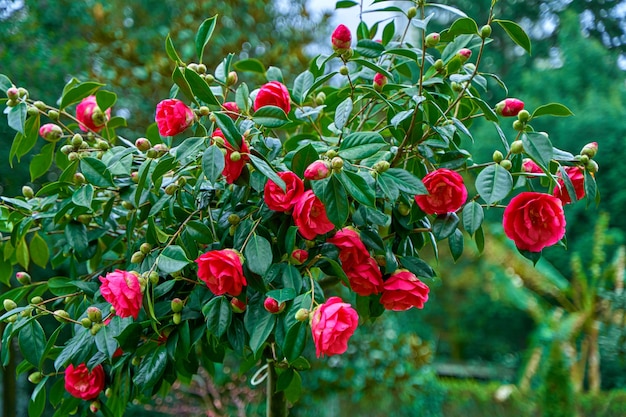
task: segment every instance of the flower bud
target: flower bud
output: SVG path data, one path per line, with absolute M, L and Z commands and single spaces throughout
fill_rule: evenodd
M 513 154 L 518 154 L 523 152 L 523 144 L 521 140 L 515 140 L 511 145 L 510 152 Z
M 48 123 L 41 126 L 39 130 L 39 135 L 47 141 L 52 142 L 56 142 L 62 137 L 63 133 L 62 128 L 57 125 L 52 123 Z
M 590 160 L 586 167 L 588 171 L 592 174 L 593 174 L 599 171 L 599 167 L 596 161 L 594 160 Z
M 412 7 L 407 10 L 407 15 L 408 19 L 411 19 L 417 16 L 417 9 L 416 7 Z
M 184 302 L 179 298 L 173 298 L 175 299 L 171 300 L 171 310 L 175 313 L 180 313 L 182 310 L 184 306 Z
M 155 146 L 152 148 L 161 156 L 169 152 L 169 150 L 168 146 L 162 143 L 161 143 L 153 145 Z
M 340 54 L 344 53 L 346 50 L 350 49 L 351 41 L 352 39 L 350 30 L 344 25 L 340 23 L 333 32 L 331 36 L 331 41 L 333 50 Z
M 286 304 L 283 302 L 279 304 L 274 298 L 268 297 L 264 300 L 264 307 L 269 313 L 274 314 L 278 314 L 282 312 L 285 308 Z
M 509 160 L 507 159 L 500 161 L 499 165 L 508 171 L 512 168 L 512 162 Z
M 517 131 L 524 131 L 525 129 L 525 123 L 522 122 L 518 120 L 515 120 L 512 125 L 513 129 Z
M 373 80 L 373 86 L 376 91 L 380 92 L 387 83 L 387 77 L 380 73 L 376 73 Z
M 524 102 L 516 98 L 508 98 L 501 101 L 496 105 L 495 109 L 496 113 L 502 116 L 507 117 L 512 117 L 516 116 L 523 110 L 524 106 Z
M 461 59 L 462 62 L 465 62 L 471 58 L 472 52 L 470 49 L 466 48 L 462 48 L 457 52 L 457 56 Z
M 7 299 L 3 300 L 3 305 L 4 309 L 8 312 L 9 311 L 11 311 L 18 307 L 17 306 L 16 302 L 11 299 Z
M 301 249 L 296 249 L 292 251 L 290 258 L 291 263 L 295 264 L 296 265 L 300 265 L 305 262 L 308 258 L 309 254 L 308 255 L 308 251 Z
M 198 64 L 196 63 L 191 63 L 187 65 L 187 68 L 195 72 L 197 72 L 198 68 Z
M 243 301 L 237 298 L 232 298 L 230 303 L 232 311 L 236 313 L 242 313 L 246 310 L 247 306 L 247 304 Z
M 387 161 L 382 160 L 384 161 L 379 161 L 374 164 L 372 168 L 373 168 L 374 171 L 378 173 L 382 173 L 386 171 L 390 168 L 390 163 Z
M 76 152 L 70 152 L 68 155 L 68 160 L 71 161 L 75 161 L 80 159 L 80 155 Z
M 92 324 L 92 321 L 87 317 L 83 317 L 85 318 L 81 319 L 81 324 L 84 328 L 88 329 L 91 328 Z
M 306 321 L 309 317 L 310 312 L 308 309 L 302 308 L 298 310 L 295 315 L 295 319 L 300 322 L 302 322 Z
M 339 68 L 339 73 L 342 75 L 347 76 L 349 74 L 349 70 L 347 66 L 344 65 Z
M 142 252 L 138 251 L 134 253 L 133 254 L 131 258 L 131 263 L 135 263 L 136 264 L 140 263 L 144 260 L 145 256 Z
M 159 156 L 157 151 L 153 148 L 151 149 L 150 149 L 146 152 L 146 156 L 151 159 L 154 159 L 158 157 Z
M 485 25 L 481 27 L 480 32 L 480 37 L 484 39 L 490 37 L 492 32 L 492 29 L 490 25 Z
M 140 246 L 140 250 L 142 253 L 147 255 L 151 250 L 152 249 L 152 245 L 149 243 L 145 242 Z
M 231 86 L 237 83 L 238 79 L 238 76 L 236 72 L 234 71 L 230 71 L 227 76 L 226 83 L 227 86 Z
M 338 154 L 336 150 L 332 149 L 329 149 L 325 154 L 326 157 L 330 159 L 334 158 L 334 157 L 338 156 Z
M 26 272 L 21 271 L 16 273 L 16 279 L 23 285 L 29 285 L 31 282 L 31 276 Z
M 67 323 L 69 320 L 70 316 L 68 312 L 64 310 L 60 309 L 59 310 L 55 310 L 53 314 L 55 319 L 61 323 Z
M 335 157 L 331 159 L 331 166 L 333 169 L 334 170 L 338 171 L 342 169 L 344 165 L 344 162 L 342 158 L 338 156 Z
M 401 202 L 398 206 L 398 213 L 402 216 L 407 216 L 409 215 L 411 210 L 410 206 L 405 203 Z
M 317 160 L 309 165 L 305 170 L 304 175 L 304 179 L 315 180 L 320 180 L 328 177 L 331 173 L 330 169 L 331 169 L 329 162 L 322 160 Z
M 69 153 L 73 152 L 73 147 L 70 145 L 63 145 L 60 149 L 61 152 L 66 155 L 69 155 Z
M 585 155 L 589 157 L 590 158 L 594 158 L 597 153 L 598 149 L 598 143 L 596 142 L 592 142 L 585 145 L 584 146 L 581 151 L 581 155 Z
M 96 413 L 100 410 L 101 406 L 101 404 L 99 400 L 94 400 L 96 401 L 92 401 L 89 406 L 90 411 L 95 414 Z
M 240 110 L 236 102 L 235 102 L 229 101 L 231 102 L 226 102 L 222 105 L 228 116 L 233 120 L 237 120 L 241 111 Z
M 197 66 L 197 70 L 196 70 L 199 74 L 203 74 L 206 73 L 207 68 L 205 64 L 198 64 Z
M 315 103 L 318 105 L 323 105 L 326 99 L 326 94 L 323 92 L 321 92 L 317 94 L 315 98 Z
M 151 283 L 154 285 L 158 284 L 159 280 L 159 276 L 157 272 L 155 271 L 151 271 L 148 277 Z
M 495 151 L 494 152 L 492 158 L 495 163 L 500 163 L 503 159 L 504 158 L 502 153 L 498 150 L 497 150 Z
M 181 313 L 174 313 L 172 317 L 172 320 L 175 325 L 179 325 L 181 323 L 182 317 Z
M 30 301 L 30 304 L 37 305 L 43 303 L 44 300 L 43 299 L 41 296 L 34 296 L 36 297 L 32 297 Z
M 32 372 L 28 377 L 28 381 L 34 384 L 38 384 L 43 378 L 43 376 L 41 372 Z
M 30 199 L 34 197 L 34 193 L 33 189 L 29 186 L 26 185 L 22 187 L 22 194 L 26 199 Z
M 434 47 L 439 43 L 440 39 L 440 34 L 436 32 L 435 32 L 428 34 L 425 39 L 425 45 L 428 47 Z
M 17 100 L 19 97 L 19 92 L 17 88 L 15 87 L 10 87 L 6 92 L 7 97 L 11 100 Z
M 22 87 L 20 87 L 19 86 L 18 91 L 19 98 L 28 98 L 29 96 L 28 90 Z
M 102 327 L 102 324 L 98 323 L 93 323 L 91 328 L 90 329 L 90 333 L 94 336 L 99 332 Z
M 60 115 L 58 111 L 54 110 L 49 110 L 47 114 L 50 119 L 54 121 L 56 121 L 59 119 Z
M 531 115 L 530 114 L 527 110 L 520 110 L 517 116 L 519 121 L 526 123 L 530 120 Z
M 27 115 L 30 116 L 35 116 L 39 114 L 39 110 L 36 107 L 32 106 L 28 106 L 27 111 Z
M 94 306 L 92 306 L 87 308 L 87 317 L 93 322 L 98 323 L 102 321 L 102 313 L 100 309 Z
M 75 149 L 79 149 L 83 143 L 83 139 L 81 135 L 79 134 L 75 134 L 71 139 L 70 143 Z
M 146 152 L 151 148 L 151 144 L 149 140 L 145 138 L 138 138 L 135 143 L 135 145 L 139 151 L 144 152 Z
M 233 162 L 237 162 L 241 160 L 241 153 L 237 151 L 233 151 L 230 156 L 230 160 Z

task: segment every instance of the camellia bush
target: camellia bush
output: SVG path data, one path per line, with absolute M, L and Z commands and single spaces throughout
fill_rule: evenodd
M 482 226 L 485 208 L 503 213 L 503 230 L 525 256 L 537 262 L 543 248 L 563 241 L 566 227 L 563 206 L 582 198 L 597 199 L 595 180 L 597 144 L 592 142 L 575 155 L 555 147 L 547 133 L 533 131 L 532 122 L 539 117 L 571 115 L 567 107 L 553 102 L 528 111 L 521 99 L 511 98 L 497 75 L 481 72 L 481 59 L 494 31 L 506 33 L 515 44 L 530 53 L 530 40 L 518 24 L 494 15 L 496 0 L 487 22 L 476 22 L 452 6 L 416 1 L 406 11 L 379 0 L 380 9 L 406 15 L 408 27 L 396 27 L 396 20 L 370 26 L 362 22 L 354 34 L 341 24 L 329 39 L 335 53 L 317 56 L 293 81 L 284 79 L 280 69 L 252 59 L 236 60 L 232 54 L 221 60 L 204 56 L 218 17 L 209 18 L 200 25 L 195 40 L 197 62 L 183 62 L 169 37 L 164 45 L 173 67 L 171 96 L 155 104 L 155 123 L 145 127 L 145 137 L 125 138 L 115 132 L 132 122 L 115 114 L 116 95 L 97 82 L 70 79 L 56 103 L 44 103 L 0 74 L 7 124 L 17 131 L 10 150 L 10 164 L 29 160 L 32 186 L 24 186 L 22 196 L 0 198 L 0 281 L 11 288 L 3 294 L 2 363 L 8 363 L 12 342 L 18 343 L 23 360 L 17 368 L 35 385 L 28 409 L 30 417 L 41 415 L 48 401 L 59 415 L 98 413 L 122 417 L 129 403 L 165 393 L 176 380 L 189 381 L 201 366 L 212 373 L 227 354 L 240 357 L 241 371 L 249 373 L 253 384 L 267 384 L 267 415 L 284 415 L 302 392 L 300 373 L 311 367 L 305 348 L 312 343 L 319 359 L 344 353 L 354 332 L 388 310 L 398 311 L 424 307 L 435 272 L 420 255 L 425 248 L 436 256 L 445 245 L 456 260 L 461 255 L 468 235 L 480 251 L 485 245 Z M 492 155 L 472 155 L 468 150 L 473 140 L 472 125 L 478 118 L 491 124 L 498 144 Z M 441 12 L 456 16 L 450 26 L 438 32 L 428 30 L 432 17 Z M 257 86 L 238 81 L 245 71 L 266 79 Z M 54 271 L 49 279 L 29 274 L 34 265 Z M 415 43 L 404 38 L 410 25 L 417 30 Z M 490 103 L 480 98 L 489 89 L 499 102 Z M 340 1 L 338 7 L 356 7 L 358 2 Z

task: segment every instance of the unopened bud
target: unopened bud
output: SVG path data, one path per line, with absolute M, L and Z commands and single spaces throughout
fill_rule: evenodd
M 18 90 L 18 94 L 19 98 L 28 98 L 29 96 L 28 90 L 22 87 L 19 87 Z
M 96 400 L 94 401 L 92 401 L 89 406 L 90 411 L 95 414 L 96 413 L 100 410 L 101 406 L 101 405 L 100 401 Z
M 98 323 L 102 321 L 102 312 L 99 308 L 92 306 L 87 308 L 87 318 L 93 322 Z
M 40 296 L 34 296 L 36 297 L 32 297 L 30 301 L 30 304 L 37 305 L 41 304 L 44 301 L 42 297 Z
M 182 317 L 181 313 L 174 313 L 172 319 L 172 320 L 175 325 L 179 325 L 181 323 Z
M 151 159 L 154 159 L 158 157 L 159 156 L 157 151 L 153 148 L 151 149 L 150 149 L 146 152 L 146 156 Z
M 519 121 L 525 123 L 529 121 L 531 116 L 529 112 L 526 110 L 520 110 L 517 116 Z
M 378 173 L 382 173 L 386 171 L 390 168 L 390 163 L 387 161 L 382 160 L 384 161 L 379 161 L 372 166 L 373 170 Z
M 523 144 L 521 140 L 515 140 L 511 145 L 510 152 L 513 154 L 519 154 L 523 152 Z
M 316 95 L 315 99 L 315 103 L 318 105 L 323 105 L 326 99 L 326 95 L 324 92 L 320 92 Z
M 68 155 L 68 160 L 71 161 L 75 161 L 79 159 L 80 159 L 80 155 L 76 152 L 70 152 Z
M 38 384 L 43 378 L 43 376 L 41 372 L 32 372 L 28 377 L 28 381 L 34 384 Z
M 152 245 L 149 243 L 145 242 L 141 244 L 140 249 L 140 250 L 142 253 L 147 255 L 151 250 L 152 249 Z
M 495 163 L 500 163 L 503 159 L 504 158 L 502 153 L 498 150 L 497 150 L 495 151 L 494 152 L 492 158 Z
M 434 32 L 427 35 L 424 42 L 427 47 L 434 47 L 439 43 L 440 39 L 440 34 L 436 32 Z
M 267 297 L 264 301 L 264 307 L 266 310 L 272 314 L 278 314 L 282 312 L 285 308 L 286 305 L 285 302 L 278 303 L 278 301 L 273 298 L 269 297 Z
M 6 92 L 7 97 L 11 100 L 17 100 L 19 97 L 19 92 L 17 88 L 15 87 L 10 87 Z
M 492 29 L 490 25 L 485 25 L 481 27 L 480 32 L 480 37 L 484 39 L 490 37 L 492 32 Z
M 300 265 L 305 262 L 308 258 L 308 255 L 309 257 L 308 251 L 301 249 L 296 249 L 292 251 L 290 259 L 291 262 L 296 265 Z
M 11 311 L 18 307 L 17 306 L 16 302 L 10 299 L 7 299 L 3 300 L 3 306 L 6 311 Z
M 342 75 L 347 76 L 349 74 L 349 70 L 347 66 L 346 67 L 345 65 L 340 67 L 339 72 Z
M 33 101 L 33 106 L 39 110 L 41 111 L 45 111 L 47 107 L 43 101 L 35 101 L 34 103 Z
M 304 179 L 315 180 L 320 180 L 328 177 L 331 173 L 331 166 L 329 162 L 322 160 L 317 160 L 309 165 L 305 170 L 304 175 Z
M 79 134 L 75 134 L 72 138 L 70 143 L 75 149 L 79 149 L 83 143 L 83 139 L 81 135 Z
M 101 330 L 102 326 L 102 324 L 98 323 L 93 323 L 90 329 L 90 333 L 94 336 Z
M 138 251 L 134 253 L 133 254 L 131 257 L 131 263 L 135 263 L 136 264 L 140 263 L 144 260 L 145 256 L 142 252 Z
M 227 86 L 231 86 L 237 83 L 238 79 L 238 76 L 236 72 L 234 71 L 232 71 L 228 73 L 226 81 Z
M 405 203 L 401 202 L 398 206 L 398 213 L 402 216 L 407 216 L 409 215 L 411 210 L 410 206 Z
M 40 127 L 39 131 L 39 135 L 47 141 L 50 142 L 56 142 L 62 137 L 63 133 L 62 128 L 57 125 L 53 123 L 46 123 Z
M 512 125 L 513 129 L 517 131 L 524 131 L 525 129 L 525 123 L 522 122 L 518 120 L 515 120 Z
M 155 271 L 151 271 L 148 277 L 148 278 L 153 285 L 154 285 L 158 284 L 159 280 L 159 276 L 157 272 Z
M 598 143 L 596 142 L 593 142 L 586 144 L 582 149 L 580 153 L 583 155 L 587 156 L 590 158 L 594 158 L 597 153 L 598 149 Z
M 416 7 L 412 7 L 407 10 L 407 15 L 408 19 L 411 19 L 417 16 L 417 9 Z
M 64 310 L 60 309 L 59 310 L 55 310 L 53 314 L 55 319 L 61 323 L 67 323 L 69 320 L 70 316 L 68 312 Z
M 235 225 L 239 224 L 241 220 L 240 216 L 234 213 L 233 213 L 229 215 L 227 219 L 230 225 Z
M 599 166 L 595 160 L 590 160 L 586 167 L 589 172 L 593 174 L 599 171 Z
M 197 70 L 196 70 L 199 74 L 203 74 L 206 73 L 207 68 L 205 64 L 198 64 L 197 66 Z
M 302 308 L 298 310 L 295 315 L 295 319 L 300 322 L 302 322 L 306 321 L 309 317 L 310 312 L 308 309 Z
M 343 159 L 337 156 L 337 157 L 332 158 L 331 163 L 331 167 L 335 170 L 337 171 L 342 169 L 344 165 L 344 163 Z
M 171 310 L 175 313 L 180 313 L 182 310 L 184 306 L 184 302 L 179 298 L 173 298 L 175 299 L 171 300 Z
M 336 27 L 331 36 L 331 42 L 333 50 L 340 54 L 344 53 L 345 51 L 350 49 L 352 36 L 350 31 L 347 26 L 341 24 Z
M 232 162 L 237 162 L 241 160 L 241 153 L 237 151 L 233 151 L 230 155 L 230 157 L 229 157 Z
M 471 58 L 472 52 L 470 49 L 466 48 L 462 48 L 457 52 L 457 56 L 461 59 L 462 62 L 465 62 Z
M 56 121 L 59 119 L 60 115 L 58 111 L 54 110 L 49 110 L 47 114 L 50 119 L 54 121 Z
M 508 98 L 499 102 L 495 107 L 496 113 L 502 116 L 507 117 L 514 117 L 518 115 L 524 108 L 524 102 L 516 98 Z
M 34 193 L 33 189 L 29 186 L 26 185 L 22 187 L 22 194 L 26 199 L 30 199 L 34 197 Z
M 187 68 L 195 72 L 197 72 L 198 68 L 198 64 L 194 63 L 191 63 L 187 65 Z
M 509 160 L 507 159 L 500 161 L 499 165 L 508 171 L 512 168 L 512 162 Z
M 206 106 L 201 106 L 199 109 L 199 114 L 202 116 L 206 116 L 210 114 L 210 109 Z
M 143 152 L 147 152 L 151 148 L 151 144 L 149 140 L 145 138 L 139 138 L 135 141 L 135 145 L 139 151 Z
M 31 282 L 31 277 L 28 273 L 24 272 L 17 272 L 16 275 L 16 279 L 23 285 L 29 285 Z
M 237 298 L 232 298 L 230 303 L 232 311 L 236 313 L 242 313 L 246 310 L 247 306 L 246 302 L 243 301 Z
M 373 86 L 376 91 L 381 92 L 383 88 L 387 83 L 388 82 L 387 77 L 380 73 L 376 73 L 373 80 Z

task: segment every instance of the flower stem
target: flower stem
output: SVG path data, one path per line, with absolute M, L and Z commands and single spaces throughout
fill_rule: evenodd
M 267 400 L 266 407 L 266 417 L 288 417 L 288 411 L 287 402 L 284 391 L 276 392 L 277 376 L 275 368 L 275 363 L 273 359 L 268 359 L 267 381 L 266 384 L 267 389 L 266 396 Z

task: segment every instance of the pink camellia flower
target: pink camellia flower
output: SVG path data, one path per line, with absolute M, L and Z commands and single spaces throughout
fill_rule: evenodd
M 304 179 L 315 180 L 320 180 L 328 177 L 331 173 L 331 167 L 328 161 L 321 160 L 317 160 L 309 165 L 305 170 L 304 175 Z
M 266 106 L 275 106 L 281 108 L 284 112 L 288 114 L 291 108 L 289 91 L 285 85 L 277 81 L 271 81 L 271 82 L 264 84 L 259 90 L 255 98 L 253 106 L 254 111 L 256 111 L 260 108 Z
M 358 232 L 350 228 L 343 228 L 336 233 L 333 237 L 327 240 L 327 242 L 337 246 L 339 250 L 339 257 L 343 268 L 346 272 L 353 269 L 358 265 L 365 264 L 370 256 L 369 252 L 363 243 Z
M 332 49 L 339 53 L 343 53 L 350 48 L 352 38 L 350 30 L 344 25 L 340 23 L 333 32 L 331 36 Z
M 428 300 L 429 287 L 424 283 L 414 274 L 407 270 L 401 269 L 394 272 L 384 283 L 380 302 L 386 310 L 403 311 L 415 307 L 421 309 Z
M 116 270 L 115 271 L 107 273 L 105 277 L 99 276 L 101 282 L 100 291 L 105 300 L 111 304 L 115 309 L 117 315 L 123 318 L 130 317 L 137 319 L 139 311 L 142 305 L 142 292 L 138 277 L 134 274 L 126 271 Z
M 285 182 L 286 187 L 284 191 L 275 183 L 271 180 L 268 180 L 265 186 L 263 197 L 266 204 L 271 210 L 282 212 L 287 212 L 291 210 L 300 196 L 304 193 L 304 183 L 296 174 L 290 171 L 287 171 L 278 173 L 279 177 Z
M 503 215 L 503 226 L 506 235 L 513 240 L 518 249 L 533 252 L 539 252 L 545 247 L 555 244 L 564 236 L 566 223 L 561 200 L 551 195 L 535 192 L 523 192 L 513 198 L 505 209 Z
M 62 137 L 63 133 L 61 127 L 52 123 L 48 123 L 41 126 L 39 130 L 39 135 L 47 141 L 52 142 L 56 142 Z
M 184 103 L 177 99 L 166 99 L 157 104 L 155 120 L 157 124 L 160 136 L 173 136 L 181 133 L 194 123 L 195 117 L 193 111 Z
M 241 147 L 239 150 L 235 150 L 231 144 L 226 140 L 222 131 L 218 128 L 213 131 L 213 137 L 221 137 L 224 141 L 224 148 L 226 149 L 225 162 L 225 166 L 222 173 L 228 183 L 231 184 L 237 180 L 241 174 L 246 163 L 250 160 L 249 153 L 249 148 L 246 140 L 242 138 Z
M 574 166 L 564 167 L 564 168 L 575 190 L 576 198 L 578 200 L 582 199 L 585 195 L 584 180 L 584 172 L 582 168 Z M 561 200 L 563 204 L 568 204 L 572 202 L 571 198 L 568 192 L 563 179 L 562 180 L 560 171 L 558 174 L 559 178 L 556 186 L 553 191 L 553 195 L 557 198 Z
M 291 259 L 295 264 L 300 265 L 307 261 L 309 255 L 308 251 L 307 251 L 303 249 L 296 249 L 292 251 L 291 255 Z
M 496 105 L 495 109 L 496 113 L 502 116 L 507 117 L 514 117 L 518 115 L 520 111 L 524 109 L 524 102 L 516 98 L 508 98 L 501 101 Z
M 91 130 L 97 133 L 101 130 L 106 122 L 110 118 L 111 108 L 107 109 L 105 113 L 98 107 L 95 95 L 90 95 L 82 100 L 76 107 L 76 118 L 79 122 L 79 128 L 84 132 Z
M 66 368 L 64 377 L 65 387 L 66 391 L 71 395 L 77 398 L 85 400 L 91 400 L 97 398 L 100 393 L 104 388 L 105 382 L 105 374 L 102 365 L 97 365 L 90 372 L 85 363 L 82 363 L 75 367 L 71 364 Z
M 198 278 L 205 282 L 211 292 L 217 296 L 227 294 L 235 297 L 241 294 L 243 287 L 247 285 L 247 281 L 243 273 L 242 262 L 239 253 L 232 249 L 225 249 L 221 250 L 213 250 L 201 255 L 195 262 L 198 264 Z
M 294 206 L 292 216 L 300 234 L 306 239 L 312 240 L 318 235 L 329 232 L 334 229 L 334 226 L 327 217 L 326 210 L 323 204 L 311 189 L 304 192 L 296 202 Z
M 311 323 L 310 322 L 314 342 L 316 349 L 316 354 L 318 358 L 323 355 L 330 356 L 344 353 L 347 349 L 347 345 L 348 341 L 353 334 L 358 324 L 358 315 L 351 305 L 342 301 L 340 297 L 330 297 L 326 302 L 318 307 L 312 314 Z
M 378 265 L 373 257 L 369 257 L 363 262 L 355 265 L 347 271 L 345 271 L 349 281 L 351 289 L 356 293 L 362 296 L 368 296 L 374 294 L 378 294 L 381 290 L 383 286 L 382 274 Z
M 522 163 L 522 171 L 529 173 L 535 173 L 539 174 L 543 173 L 543 172 L 539 166 L 533 161 L 529 158 L 525 158 Z
M 236 120 L 238 119 L 240 112 L 240 110 L 236 102 L 224 102 L 222 106 L 226 112 L 226 113 L 231 119 Z
M 380 73 L 376 73 L 373 79 L 373 85 L 375 90 L 380 91 L 384 88 L 383 87 L 388 83 L 387 77 Z
M 460 57 L 461 61 L 465 62 L 465 61 L 469 60 L 472 54 L 472 52 L 470 49 L 466 48 L 461 48 L 457 53 L 458 56 Z
M 467 197 L 467 190 L 464 184 L 462 176 L 456 172 L 445 168 L 440 168 L 428 174 L 423 178 L 423 182 L 429 193 L 428 195 L 416 195 L 415 200 L 419 207 L 427 214 L 443 214 L 456 211 L 464 204 Z

